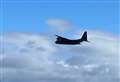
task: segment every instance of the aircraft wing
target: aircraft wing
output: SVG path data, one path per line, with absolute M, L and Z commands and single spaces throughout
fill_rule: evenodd
M 57 41 L 69 40 L 69 39 L 61 37 L 61 36 L 56 35 L 57 37 Z

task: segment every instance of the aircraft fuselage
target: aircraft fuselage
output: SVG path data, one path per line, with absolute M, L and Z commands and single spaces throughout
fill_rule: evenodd
M 56 44 L 60 44 L 71 45 L 75 45 L 79 44 L 84 41 L 88 42 L 87 37 L 87 32 L 85 31 L 83 35 L 80 39 L 72 40 L 66 38 L 56 35 L 57 36 L 57 40 L 55 42 Z
M 61 44 L 72 45 L 80 44 L 80 40 L 64 40 L 60 41 L 56 41 L 55 43 L 57 44 Z

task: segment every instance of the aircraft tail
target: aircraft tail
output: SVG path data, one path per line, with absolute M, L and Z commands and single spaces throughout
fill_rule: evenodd
M 82 36 L 81 41 L 85 41 L 88 42 L 87 37 L 87 32 L 86 30 Z

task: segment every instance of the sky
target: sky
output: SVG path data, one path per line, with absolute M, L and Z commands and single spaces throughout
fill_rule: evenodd
M 120 3 L 116 0 L 80 0 L 82 1 L 76 0 L 1 0 L 2 7 L 2 11 L 3 15 L 1 15 L 2 17 L 2 23 L 1 27 L 3 28 L 3 32 L 39 32 L 44 32 L 48 31 L 48 25 L 46 24 L 46 20 L 53 19 L 61 19 L 69 21 L 71 23 L 72 23 L 74 29 L 78 28 L 87 29 L 91 29 L 103 31 L 118 35 L 118 25 L 119 27 L 118 18 L 119 20 L 118 13 L 118 3 Z
M 120 41 L 118 23 L 119 16 L 118 15 L 118 1 L 116 0 L 80 0 L 82 1 L 76 0 L 36 0 L 1 0 L 1 11 L 0 15 L 2 19 L 0 19 L 0 28 L 2 33 L 0 35 L 0 43 L 1 47 L 0 52 L 0 82 L 120 82 L 120 52 L 119 54 L 120 48 L 120 44 L 119 46 Z M 59 45 L 54 43 L 56 39 L 55 34 L 63 36 L 70 39 L 79 39 L 82 35 L 85 30 L 87 31 L 87 36 L 89 43 L 83 42 L 78 45 Z

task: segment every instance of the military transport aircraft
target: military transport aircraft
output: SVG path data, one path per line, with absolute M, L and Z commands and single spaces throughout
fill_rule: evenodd
M 57 40 L 54 42 L 57 44 L 72 45 L 76 45 L 79 44 L 84 41 L 89 42 L 87 39 L 87 31 L 85 31 L 82 37 L 81 38 L 81 39 L 72 40 L 65 38 L 64 38 L 60 36 L 56 35 L 57 36 Z

